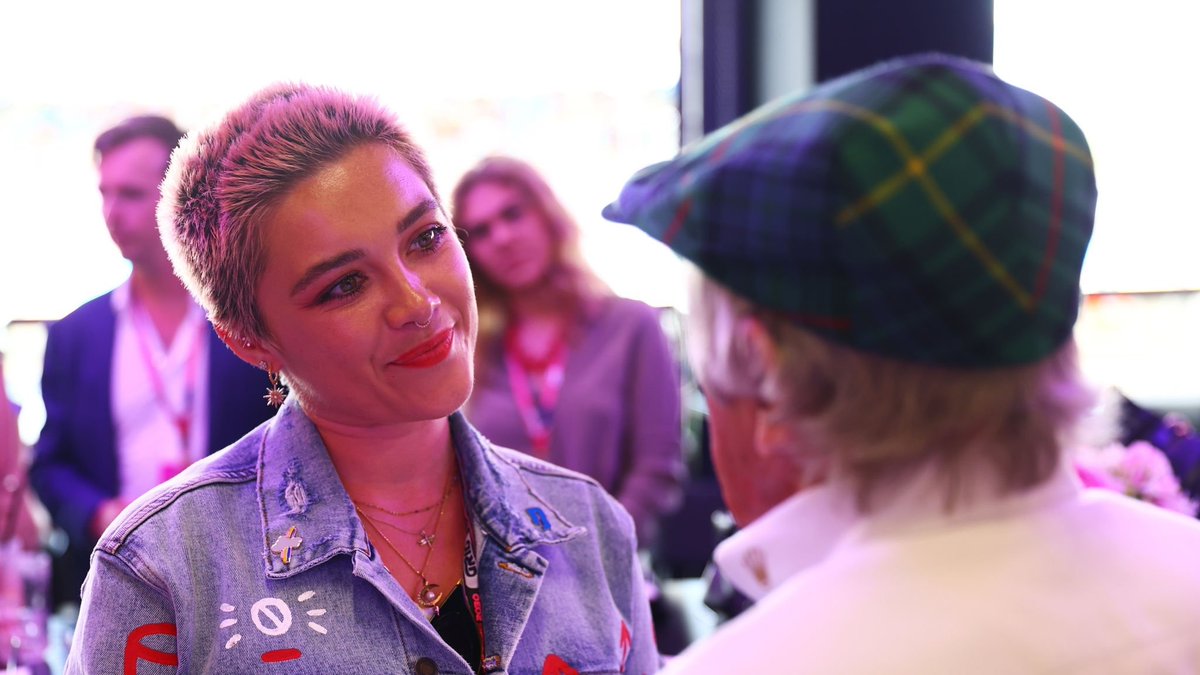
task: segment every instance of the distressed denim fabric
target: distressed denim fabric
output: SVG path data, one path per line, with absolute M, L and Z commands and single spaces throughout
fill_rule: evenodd
M 314 427 L 294 401 L 288 401 L 273 420 L 139 500 L 107 531 L 95 549 L 67 673 L 286 673 L 297 674 L 470 673 L 469 667 L 438 635 L 406 592 L 395 582 L 372 547 Z M 480 565 L 488 671 L 519 675 L 656 672 L 659 663 L 629 515 L 591 479 L 509 450 L 493 447 L 457 413 L 450 418 L 467 503 L 486 535 Z M 280 542 L 294 544 L 284 562 Z

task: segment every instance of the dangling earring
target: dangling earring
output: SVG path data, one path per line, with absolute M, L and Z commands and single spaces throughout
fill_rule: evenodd
M 270 385 L 264 398 L 268 406 L 275 408 L 279 408 L 285 400 L 287 394 L 285 390 L 281 387 L 280 378 L 278 371 L 272 370 L 265 361 L 259 361 L 259 367 L 266 371 L 268 376 Z

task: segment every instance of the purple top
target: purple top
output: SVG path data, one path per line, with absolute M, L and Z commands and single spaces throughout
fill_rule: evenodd
M 641 546 L 649 546 L 656 532 L 658 519 L 679 501 L 682 478 L 680 383 L 677 364 L 654 308 L 632 299 L 614 298 L 606 302 L 570 345 L 551 435 L 549 461 L 593 477 L 623 505 L 633 517 Z M 529 453 L 532 444 L 512 393 L 504 364 L 502 346 L 498 340 L 482 360 L 475 388 L 464 410 L 473 425 L 494 443 Z

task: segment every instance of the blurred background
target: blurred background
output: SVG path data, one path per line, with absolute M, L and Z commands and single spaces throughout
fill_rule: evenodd
M 1200 237 L 1193 197 L 1200 180 L 1200 136 L 1190 132 L 1195 32 L 1200 4 L 1178 0 L 1102 3 L 1079 0 L 448 0 L 441 2 L 406 0 L 145 2 L 112 0 L 105 2 L 2 3 L 0 9 L 0 321 L 8 397 L 21 407 L 20 430 L 26 444 L 35 441 L 42 422 L 38 390 L 45 325 L 123 281 L 130 270 L 104 230 L 91 148 L 96 133 L 132 113 L 162 113 L 193 129 L 269 82 L 298 79 L 373 94 L 397 111 L 429 154 L 443 192 L 478 158 L 495 151 L 521 155 L 544 172 L 584 229 L 584 254 L 616 292 L 663 308 L 666 323 L 686 308 L 679 264 L 667 250 L 635 230 L 601 220 L 600 210 L 633 172 L 771 98 L 889 57 L 935 49 L 993 63 L 998 75 L 1059 102 L 1085 130 L 1094 152 L 1100 192 L 1096 231 L 1084 268 L 1085 304 L 1078 333 L 1087 372 L 1099 383 L 1115 386 L 1144 406 L 1196 418 L 1200 405 L 1200 363 L 1192 346 L 1200 332 L 1200 265 L 1191 259 Z M 706 521 L 720 499 L 705 467 L 702 401 L 688 397 L 693 484 L 680 521 Z M 664 542 L 663 569 L 672 576 L 697 576 L 711 549 L 711 537 L 680 527 L 681 540 Z
M 1189 65 L 1194 57 L 1189 33 L 1200 13 L 1195 2 L 1150 0 L 1135 4 L 1056 0 L 819 1 L 815 0 L 453 0 L 442 2 L 344 0 L 340 3 L 212 0 L 203 3 L 112 0 L 108 2 L 3 3 L 0 13 L 0 192 L 0 324 L 9 395 L 22 406 L 21 437 L 31 443 L 40 428 L 37 394 L 42 326 L 122 281 L 129 272 L 102 225 L 91 144 L 97 132 L 133 113 L 152 112 L 172 116 L 185 128 L 197 127 L 264 84 L 285 79 L 324 83 L 375 95 L 398 111 L 428 152 L 443 190 L 480 156 L 498 150 L 525 157 L 544 170 L 585 229 L 585 254 L 617 292 L 658 306 L 686 309 L 678 266 L 671 254 L 633 229 L 604 222 L 598 212 L 636 168 L 670 157 L 680 145 L 771 98 L 889 56 L 935 49 L 993 62 L 1000 76 L 1058 101 L 1086 130 L 1096 158 L 1100 193 L 1096 232 L 1084 269 L 1084 291 L 1090 294 L 1081 333 L 1090 372 L 1150 405 L 1195 411 L 1200 404 L 1200 364 L 1188 346 L 1200 320 L 1200 266 L 1190 259 L 1200 238 L 1192 201 L 1200 136 L 1181 132 L 1192 113 Z

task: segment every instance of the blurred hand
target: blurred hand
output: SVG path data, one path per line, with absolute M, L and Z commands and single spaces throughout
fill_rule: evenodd
M 92 536 L 98 539 L 108 527 L 128 504 L 128 501 L 119 497 L 115 497 L 104 501 L 100 505 L 93 516 L 90 526 Z

